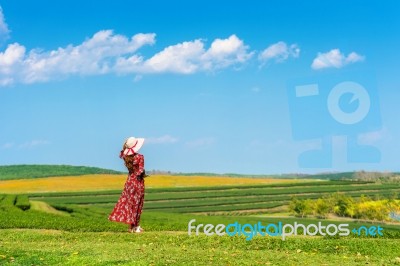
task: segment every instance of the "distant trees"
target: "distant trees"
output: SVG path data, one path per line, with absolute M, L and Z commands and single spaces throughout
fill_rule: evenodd
M 377 182 L 375 181 L 384 182 L 400 182 L 400 176 L 397 174 L 389 172 L 367 172 L 363 170 L 361 171 L 354 172 L 352 179 L 360 181 L 370 181 Z
M 334 199 L 333 198 L 334 206 L 334 213 L 339 216 L 346 217 L 353 217 L 354 215 L 355 209 L 354 211 L 355 206 L 355 202 L 353 198 L 349 196 L 347 196 L 343 194 L 335 193 L 334 195 L 333 193 Z
M 312 214 L 313 211 L 312 202 L 310 199 L 302 200 L 296 199 L 298 198 L 293 198 L 289 206 L 289 209 L 302 217 Z
M 329 198 L 323 198 L 325 199 L 320 198 L 322 199 L 317 199 L 314 204 L 315 212 L 314 216 L 315 215 L 318 217 L 325 218 L 327 215 L 328 214 L 332 212 L 334 206 L 332 202 Z
M 301 199 L 293 198 L 289 205 L 289 210 L 297 216 L 304 217 L 311 215 L 321 218 L 326 218 L 329 214 L 344 217 L 382 221 L 387 221 L 391 220 L 392 214 L 396 214 L 400 213 L 400 202 L 395 194 L 386 199 L 373 200 L 369 197 L 363 195 L 357 199 L 353 198 L 342 193 L 335 193 L 315 200 L 307 199 Z
M 170 171 L 167 171 L 154 169 L 152 170 L 146 170 L 146 173 L 150 175 L 169 175 L 174 174 Z

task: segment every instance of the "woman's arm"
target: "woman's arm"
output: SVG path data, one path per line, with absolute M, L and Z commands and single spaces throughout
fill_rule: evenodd
M 144 156 L 140 154 L 139 154 L 135 156 L 135 160 L 134 164 L 138 166 L 134 172 L 134 176 L 138 176 L 142 174 L 144 171 Z

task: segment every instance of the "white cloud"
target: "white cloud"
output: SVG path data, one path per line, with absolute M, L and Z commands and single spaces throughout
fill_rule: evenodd
M 204 53 L 204 43 L 200 40 L 195 40 L 181 43 L 167 47 L 163 50 L 144 62 L 143 67 L 143 71 L 152 73 L 169 72 L 185 74 L 190 74 L 198 71 L 201 67 L 201 57 Z
M 0 53 L 0 83 L 6 85 L 11 84 L 14 80 L 13 75 L 19 72 L 20 66 L 23 62 L 25 51 L 25 47 L 22 46 L 16 43 L 8 45 L 5 51 Z
M 285 43 L 286 42 L 281 41 L 271 45 L 261 52 L 258 57 L 260 61 L 265 62 L 272 60 L 274 60 L 279 63 L 286 61 L 289 57 L 297 58 L 300 54 L 300 49 L 297 44 L 291 44 L 290 46 Z
M 203 40 L 188 41 L 169 46 L 147 59 L 137 53 L 137 50 L 146 45 L 151 45 L 155 43 L 155 33 L 140 33 L 129 38 L 122 35 L 115 34 L 110 30 L 104 30 L 96 33 L 90 38 L 78 45 L 70 45 L 53 50 L 45 51 L 34 49 L 28 52 L 24 46 L 17 43 L 9 44 L 5 51 L 0 52 L 0 85 L 8 85 L 14 83 L 28 83 L 42 82 L 66 77 L 70 75 L 101 75 L 110 73 L 119 74 L 136 74 L 135 82 L 140 80 L 142 74 L 151 73 L 164 73 L 168 72 L 184 74 L 190 74 L 200 71 L 211 71 L 246 62 L 253 54 L 245 44 L 235 34 L 226 39 L 217 39 L 212 42 L 209 49 L 205 49 L 205 45 Z
M 347 64 L 352 63 L 363 61 L 365 58 L 365 57 L 358 54 L 354 52 L 352 52 L 346 57 L 345 61 Z
M 2 8 L 0 6 L 0 42 L 1 42 L 7 39 L 9 35 L 10 31 L 7 24 L 6 24 Z
M 255 52 L 251 50 L 240 38 L 233 34 L 226 38 L 217 38 L 211 42 L 208 48 L 204 39 L 190 40 L 168 46 L 152 55 L 144 56 L 137 51 L 145 45 L 154 45 L 156 33 L 139 33 L 131 37 L 116 34 L 111 30 L 101 30 L 81 43 L 76 45 L 71 44 L 51 50 L 34 49 L 28 50 L 24 45 L 17 43 L 10 43 L 0 54 L 0 87 L 18 83 L 28 84 L 66 78 L 73 75 L 87 76 L 92 75 L 117 74 L 134 74 L 134 82 L 140 81 L 144 74 L 165 73 L 191 74 L 201 72 L 210 72 L 233 66 L 237 67 L 242 65 L 252 58 Z M 284 61 L 289 57 L 298 57 L 300 50 L 296 44 L 288 45 L 282 41 L 269 47 L 260 54 L 259 59 L 264 62 L 273 59 L 279 62 Z M 8 27 L 4 19 L 3 13 L 0 6 L 0 37 L 9 33 Z M 354 54 L 348 60 L 357 60 Z
M 22 149 L 33 148 L 35 147 L 49 144 L 50 142 L 46 140 L 31 140 L 33 141 L 29 141 L 19 145 L 18 147 Z
M 202 60 L 206 69 L 213 68 L 222 68 L 238 63 L 243 63 L 250 59 L 253 56 L 254 52 L 248 52 L 249 47 L 244 44 L 236 35 L 232 35 L 226 39 L 215 39 L 206 53 L 202 56 Z
M 123 72 L 127 73 L 131 72 L 142 73 L 163 73 L 167 72 L 183 74 L 192 74 L 201 71 L 212 71 L 218 69 L 225 68 L 236 64 L 240 64 L 245 62 L 252 57 L 253 53 L 248 51 L 249 47 L 244 44 L 236 35 L 232 35 L 226 39 L 215 39 L 211 44 L 210 48 L 206 50 L 204 41 L 200 39 L 192 41 L 188 41 L 169 46 L 154 55 L 150 58 L 146 60 L 135 55 L 127 58 L 120 57 L 115 66 L 116 72 Z
M 24 75 L 23 82 L 30 83 L 38 81 L 46 81 L 50 79 L 71 74 L 88 75 L 105 74 L 112 71 L 113 60 L 117 57 L 135 52 L 141 47 L 145 45 L 152 45 L 155 41 L 155 33 L 145 34 L 140 33 L 128 38 L 126 36 L 114 34 L 110 29 L 98 32 L 91 38 L 76 46 L 69 45 L 65 48 L 61 48 L 48 52 L 44 52 L 33 50 L 26 56 L 22 66 Z
M 164 135 L 164 136 L 153 138 L 146 138 L 145 142 L 148 144 L 161 144 L 174 143 L 178 141 L 178 139 L 169 135 Z
M 146 56 L 140 54 L 138 50 L 144 46 L 155 44 L 156 33 L 139 33 L 131 37 L 116 34 L 111 30 L 101 30 L 81 43 L 76 45 L 71 44 L 51 50 L 34 49 L 28 50 L 24 45 L 17 43 L 10 43 L 0 54 L 0 87 L 18 83 L 28 84 L 66 78 L 73 75 L 87 76 L 91 75 L 118 74 L 134 74 L 134 82 L 139 81 L 144 74 L 165 73 L 191 74 L 201 72 L 211 72 L 229 67 L 240 67 L 253 57 L 255 53 L 237 36 L 233 34 L 226 38 L 216 38 L 207 46 L 206 41 L 202 39 L 190 40 L 168 46 L 152 55 Z M 258 56 L 263 63 L 272 59 L 281 63 L 290 57 L 299 57 L 300 50 L 296 44 L 288 45 L 283 42 L 277 42 L 266 49 Z M 4 19 L 3 13 L 0 6 L 0 37 L 9 33 L 8 27 Z M 358 60 L 356 54 L 349 56 L 349 61 Z
M 333 49 L 326 53 L 318 53 L 317 57 L 313 60 L 313 62 L 311 66 L 312 68 L 318 70 L 316 69 L 330 68 L 332 67 L 337 68 L 341 68 L 349 64 L 364 61 L 365 57 L 354 52 L 352 52 L 346 56 L 346 55 L 342 54 L 339 49 Z
M 17 43 L 9 44 L 5 51 L 0 53 L 0 85 L 7 85 L 16 82 L 27 83 L 31 83 L 59 78 L 73 74 L 86 75 L 104 74 L 110 72 L 113 61 L 118 56 L 135 52 L 144 45 L 155 43 L 155 34 L 144 34 L 140 33 L 133 36 L 129 39 L 125 36 L 113 34 L 112 30 L 106 30 L 98 32 L 78 46 L 69 45 L 64 48 L 60 48 L 47 52 L 36 49 L 32 50 L 27 53 L 25 47 Z

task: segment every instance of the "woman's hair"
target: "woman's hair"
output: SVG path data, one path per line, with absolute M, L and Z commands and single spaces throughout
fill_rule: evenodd
M 135 170 L 134 164 L 134 160 L 135 154 L 131 155 L 128 155 L 123 157 L 125 166 L 126 166 L 130 174 Z
M 124 163 L 127 168 L 129 172 L 130 173 L 134 172 L 135 167 L 134 166 L 134 156 L 137 154 L 132 154 L 134 155 L 126 155 L 122 157 L 124 161 Z M 125 141 L 122 148 L 121 154 L 127 148 L 126 143 L 126 141 Z

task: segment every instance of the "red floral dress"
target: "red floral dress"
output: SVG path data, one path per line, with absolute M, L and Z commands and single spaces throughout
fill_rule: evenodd
M 137 178 L 144 170 L 144 158 L 142 154 L 137 154 L 134 158 L 134 162 L 135 168 L 134 172 L 128 175 L 124 188 L 120 197 L 113 210 L 108 218 L 110 221 L 121 222 L 128 224 L 133 224 L 133 226 L 138 226 L 139 224 L 144 201 L 144 179 L 138 180 Z

